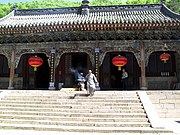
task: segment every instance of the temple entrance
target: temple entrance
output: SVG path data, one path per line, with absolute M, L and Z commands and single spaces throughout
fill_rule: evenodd
M 157 51 L 152 53 L 149 58 L 148 65 L 146 68 L 146 77 L 148 88 L 149 89 L 175 89 L 175 86 L 174 88 L 173 84 L 178 82 L 177 74 L 179 74 L 179 71 L 176 70 L 176 67 L 179 68 L 179 63 L 177 62 L 176 64 L 176 59 L 178 62 L 179 56 L 176 52 L 170 51 L 165 52 L 163 51 Z M 160 60 L 160 55 L 164 53 L 169 54 L 170 56 L 170 58 L 165 62 Z M 159 85 L 160 84 L 162 85 Z
M 87 70 L 90 68 L 92 68 L 92 63 L 91 65 L 90 59 L 88 55 L 89 54 L 83 53 L 66 53 L 62 55 L 58 66 L 56 69 L 56 86 L 57 88 L 59 83 L 63 83 L 63 87 L 76 87 L 76 83 L 75 76 L 74 72 L 84 73 L 83 74 L 84 77 L 87 73 Z
M 7 58 L 3 55 L 0 54 L 0 88 L 6 89 L 8 87 L 9 79 L 9 71 L 8 62 Z
M 48 89 L 49 85 L 49 69 L 48 60 L 47 62 L 48 57 L 44 54 L 42 53 L 39 53 L 35 54 L 26 54 L 22 55 L 17 69 L 16 68 L 16 73 L 15 71 L 16 76 L 21 77 L 23 80 L 22 88 L 25 89 Z M 37 71 L 34 71 L 34 68 L 32 67 L 28 64 L 28 60 L 31 56 L 35 56 L 36 55 L 42 58 L 43 60 L 43 64 L 41 66 L 37 68 Z
M 122 70 L 118 70 L 118 67 L 114 66 L 112 63 L 112 59 L 116 56 L 120 55 L 125 57 L 128 59 L 128 63 L 123 67 L 128 73 L 128 88 L 126 89 L 139 89 L 139 85 L 140 69 L 136 59 L 133 53 L 129 52 L 110 52 L 112 53 L 107 53 L 102 64 L 100 68 L 100 85 L 101 89 L 121 90 L 123 89 L 123 85 L 121 80 L 122 76 Z

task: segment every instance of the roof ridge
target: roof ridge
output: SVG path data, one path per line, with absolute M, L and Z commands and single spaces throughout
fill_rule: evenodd
M 73 13 L 80 14 L 80 9 L 81 11 L 82 6 L 78 6 L 80 7 L 69 7 L 53 8 L 46 8 L 38 9 L 40 8 L 34 9 L 25 9 L 15 10 L 15 16 L 33 15 L 37 15 L 54 14 L 58 14 Z M 149 9 L 147 8 L 160 8 L 158 9 L 162 8 L 162 4 L 134 4 L 136 5 L 130 4 L 132 5 L 118 5 L 102 6 L 92 6 L 86 7 L 90 9 L 89 12 L 109 12 L 117 10 L 119 11 L 120 10 L 129 10 L 138 9 L 140 10 L 145 8 Z
M 162 4 L 134 4 L 134 5 L 132 4 L 130 5 L 118 5 L 104 6 L 90 6 L 90 12 L 92 12 L 92 10 L 97 11 L 103 12 L 104 11 L 109 11 L 109 12 L 113 11 L 122 10 L 126 11 L 128 10 L 132 10 L 136 9 L 135 10 L 139 9 L 139 10 L 143 9 L 144 10 L 145 8 L 149 10 L 149 8 L 154 8 L 158 9 L 156 8 L 160 9 L 162 6 Z
M 21 9 L 15 10 L 15 16 L 20 15 L 20 16 L 29 15 L 38 15 L 53 14 L 57 14 L 72 13 L 77 13 L 79 9 L 79 7 L 63 7 L 59 8 L 45 8 L 39 9 L 41 8 L 29 9 Z

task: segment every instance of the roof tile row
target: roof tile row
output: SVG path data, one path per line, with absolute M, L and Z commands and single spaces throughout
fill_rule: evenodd
M 8 17 L 5 18 L 7 19 L 0 20 L 0 29 L 3 28 L 20 28 L 45 26 L 70 25 L 102 24 L 154 24 L 158 23 L 161 24 L 177 23 L 177 27 L 178 25 L 179 27 L 180 19 L 166 14 L 162 9 L 163 5 L 159 4 L 160 5 L 145 5 L 141 6 L 137 5 L 123 6 L 111 6 L 93 7 L 89 7 L 90 11 L 88 15 L 84 15 L 79 13 L 77 9 L 79 8 L 62 8 L 61 10 L 57 9 L 47 9 L 49 12 L 46 11 L 43 15 L 42 12 L 44 11 L 41 9 L 37 9 L 37 12 L 39 12 L 42 14 L 32 14 L 34 11 L 33 9 L 31 14 L 31 10 L 18 10 L 14 12 L 16 13 Z M 58 13 L 57 12 L 57 11 L 62 11 Z M 22 14 L 20 14 L 21 12 L 22 11 Z M 67 12 L 70 11 L 72 12 Z

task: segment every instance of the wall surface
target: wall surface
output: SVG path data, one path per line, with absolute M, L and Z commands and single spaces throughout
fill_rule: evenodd
M 13 85 L 15 89 L 22 89 L 23 83 L 23 78 L 21 77 L 15 77 L 14 80 L 14 85 Z M 9 84 L 9 77 L 0 77 L 0 88 L 3 89 L 7 89 Z
M 165 90 L 163 91 L 147 91 L 147 95 L 148 95 L 155 108 L 158 113 L 160 118 L 180 118 L 180 90 L 165 91 Z
M 175 89 L 174 84 L 175 83 L 177 82 L 177 77 L 175 76 L 169 76 L 163 77 L 159 76 L 161 77 L 146 77 L 147 87 L 149 90 L 159 90 L 157 91 L 164 89 L 162 90 Z M 139 81 L 139 85 L 141 86 L 141 81 Z M 139 77 L 139 80 L 141 80 L 141 77 Z

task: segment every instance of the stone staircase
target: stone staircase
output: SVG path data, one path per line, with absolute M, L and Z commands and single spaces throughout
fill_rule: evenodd
M 145 111 L 142 103 L 139 97 L 138 92 L 132 91 L 97 91 L 93 97 L 86 96 L 86 92 L 78 91 L 61 91 L 21 90 L 14 90 L 10 92 L 5 97 L 1 98 L 0 109 L 0 129 L 18 129 L 31 130 L 50 131 L 73 132 L 79 132 L 112 133 L 167 133 L 172 132 L 162 129 L 156 129 L 152 128 L 147 115 Z

